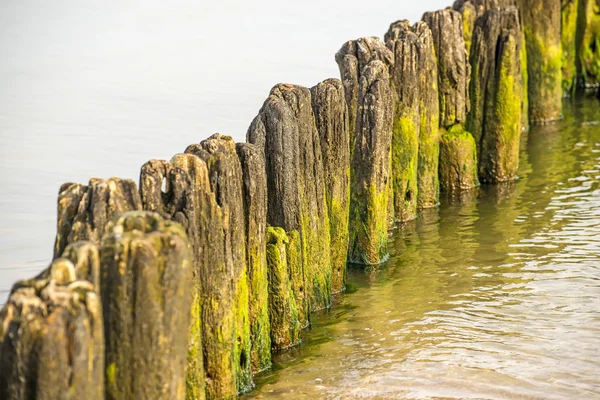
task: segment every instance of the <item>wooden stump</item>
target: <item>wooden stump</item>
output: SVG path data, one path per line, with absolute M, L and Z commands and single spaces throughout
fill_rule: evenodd
M 60 257 L 65 247 L 70 243 L 82 240 L 89 240 L 96 244 L 100 243 L 107 223 L 118 214 L 128 211 L 141 210 L 141 202 L 136 185 L 133 181 L 116 178 L 105 179 L 91 178 L 88 186 L 71 183 L 65 183 L 60 187 L 58 201 L 57 232 L 54 249 L 54 258 Z
M 303 265 L 306 282 L 305 286 L 311 311 L 329 308 L 331 304 L 331 290 L 332 270 L 330 260 L 330 246 L 329 217 L 326 203 L 324 171 L 319 137 L 312 108 L 310 91 L 304 87 L 286 84 L 280 84 L 275 86 L 248 130 L 247 137 L 249 142 L 258 146 L 265 154 L 268 195 L 268 208 L 267 221 L 269 225 L 283 227 L 286 231 L 298 230 L 301 236 Z
M 424 66 L 420 65 L 419 50 L 420 43 L 418 37 L 409 30 L 396 32 L 396 38 L 388 40 L 387 45 L 394 55 L 394 63 L 390 68 L 390 77 L 394 100 L 394 115 L 391 163 L 392 197 L 393 219 L 398 222 L 405 222 L 416 218 L 417 210 L 418 184 L 418 165 L 420 122 L 420 79 L 419 75 Z
M 15 283 L 5 306 L 0 313 L 0 398 L 9 400 L 32 399 L 46 399 L 51 400 L 81 398 L 96 400 L 104 400 L 104 335 L 102 309 L 96 287 L 89 281 L 79 280 L 81 276 L 94 277 L 98 267 L 98 252 L 94 245 L 87 243 L 75 243 L 66 248 L 70 258 L 59 258 L 53 261 L 52 265 L 36 278 Z
M 301 325 L 299 319 L 299 313 L 292 287 L 287 263 L 286 246 L 288 239 L 285 231 L 281 228 L 267 227 L 267 259 L 269 282 L 269 310 L 271 325 L 271 337 L 272 349 L 276 351 L 284 349 L 299 344 L 300 340 Z
M 580 0 L 561 0 L 561 37 L 562 59 L 562 83 L 563 95 L 568 96 L 573 94 L 577 86 L 577 67 L 578 61 L 577 57 L 578 49 L 577 39 L 578 23 L 578 9 Z
M 266 262 L 266 227 L 267 205 L 267 191 L 264 155 L 255 145 L 244 143 L 237 143 L 236 148 L 241 164 L 243 176 L 243 190 L 246 237 L 249 297 L 249 313 L 251 340 L 251 365 L 253 374 L 271 367 L 271 352 L 270 329 L 268 302 L 268 272 Z
M 345 290 L 345 276 L 348 245 L 348 225 L 350 194 L 350 140 L 348 110 L 344 95 L 344 88 L 340 80 L 334 79 L 328 79 L 311 88 L 312 105 L 323 157 L 324 179 L 327 205 L 330 225 L 330 245 L 331 253 L 330 260 L 332 268 L 332 292 L 336 293 Z
M 581 86 L 590 88 L 600 84 L 600 2 L 597 0 L 579 0 L 578 17 L 578 28 L 577 32 L 580 40 L 578 51 L 579 62 L 581 70 L 579 74 Z
M 435 207 L 439 202 L 439 146 L 440 140 L 439 117 L 438 82 L 437 60 L 431 30 L 425 22 L 417 22 L 412 29 L 419 39 L 418 54 L 420 67 L 418 71 L 419 87 L 419 112 L 420 118 L 418 164 L 418 186 L 417 207 L 421 209 Z
M 438 70 L 440 117 L 440 125 L 444 128 L 448 128 L 456 124 L 465 122 L 470 102 L 469 98 L 468 85 L 470 74 L 470 66 L 467 60 L 466 50 L 463 33 L 462 18 L 460 13 L 451 9 L 446 9 L 438 11 L 425 13 L 423 19 L 430 27 L 438 60 Z
M 473 136 L 460 125 L 456 125 L 442 133 L 440 145 L 440 184 L 442 192 L 451 193 L 457 193 L 463 191 L 472 189 L 479 186 L 477 171 L 477 162 L 476 145 Z
M 520 58 L 522 46 L 518 10 L 514 7 L 501 9 L 497 8 L 486 12 L 477 19 L 473 37 L 473 43 L 470 60 L 472 67 L 470 89 L 472 105 L 468 120 L 468 130 L 472 133 L 477 145 L 480 182 L 495 183 L 514 180 L 518 169 L 521 125 L 521 110 L 520 93 L 522 93 L 521 62 Z
M 181 225 L 163 219 L 156 213 L 138 211 L 125 213 L 108 224 L 100 249 L 102 269 L 101 286 L 106 343 L 106 395 L 108 399 L 183 399 L 186 395 L 186 373 L 188 344 L 192 299 L 192 260 L 187 237 Z
M 377 37 L 366 37 L 353 40 L 347 41 L 335 55 L 335 59 L 340 70 L 341 78 L 344 87 L 346 102 L 348 107 L 349 123 L 350 147 L 351 155 L 354 148 L 354 141 L 357 135 L 356 126 L 359 93 L 360 79 L 364 68 L 368 65 L 370 61 L 377 60 L 383 61 L 385 65 L 390 66 L 394 63 L 394 56 L 381 39 Z
M 142 166 L 140 176 L 140 194 L 144 210 L 159 213 L 164 219 L 178 221 L 184 228 L 187 234 L 192 253 L 194 277 L 192 293 L 193 299 L 189 334 L 186 387 L 186 395 L 188 399 L 204 399 L 206 394 L 206 375 L 204 367 L 202 316 L 202 303 L 207 294 L 202 291 L 202 285 L 199 279 L 204 260 L 203 256 L 206 252 L 202 250 L 201 246 L 206 244 L 206 237 L 201 235 L 199 216 L 200 199 L 203 187 L 194 185 L 195 181 L 193 173 L 188 174 L 184 163 L 180 163 L 181 168 L 164 160 L 151 160 Z
M 394 107 L 389 75 L 387 66 L 378 59 L 368 64 L 362 72 L 360 80 L 357 114 L 356 137 L 351 166 L 351 194 L 349 236 L 349 261 L 365 264 L 378 264 L 386 260 L 388 256 L 387 248 L 389 216 L 388 205 L 391 187 L 391 150 Z
M 529 107 L 529 118 L 532 123 L 544 123 L 560 119 L 562 106 L 562 76 L 561 67 L 562 63 L 561 44 L 561 0 L 519 0 L 519 7 L 524 30 L 527 50 Z
M 252 389 L 254 385 L 252 380 L 251 363 L 250 323 L 249 314 L 249 296 L 247 268 L 246 237 L 246 220 L 244 206 L 242 168 L 236 150 L 235 143 L 231 137 L 218 134 L 216 134 L 196 145 L 189 145 L 185 152 L 197 156 L 205 161 L 208 167 L 211 187 L 216 196 L 217 203 L 229 214 L 229 236 L 233 266 L 233 278 L 236 340 L 235 360 L 238 392 L 246 392 Z
M 286 252 L 286 258 L 292 289 L 298 310 L 298 317 L 301 327 L 304 329 L 310 327 L 310 317 L 309 300 L 306 291 L 306 282 L 305 271 L 302 262 L 302 245 L 300 233 L 297 230 L 287 231 Z

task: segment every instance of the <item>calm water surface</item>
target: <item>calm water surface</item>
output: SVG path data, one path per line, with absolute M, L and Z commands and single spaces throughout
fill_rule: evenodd
M 600 399 L 600 106 L 590 99 L 565 105 L 565 121 L 531 131 L 522 141 L 520 180 L 514 185 L 489 187 L 462 199 L 444 200 L 439 209 L 423 213 L 416 222 L 395 231 L 391 260 L 379 269 L 350 272 L 348 292 L 331 312 L 313 317 L 313 327 L 299 348 L 276 357 L 275 369 L 257 378 L 257 389 L 249 398 L 480 399 Z M 390 22 L 400 18 L 419 19 L 422 12 L 450 5 L 450 0 L 360 2 L 311 0 L 300 3 L 265 1 L 241 3 L 229 0 L 211 3 L 186 0 L 107 3 L 99 2 L 25 0 L 0 2 L 0 187 L 0 305 L 15 279 L 30 277 L 49 264 L 55 232 L 56 196 L 61 183 L 68 181 L 86 182 L 90 176 L 138 178 L 139 167 L 150 158 L 167 158 L 218 130 L 242 141 L 247 127 L 275 82 L 289 82 L 310 86 L 339 73 L 332 57 L 345 40 L 367 35 L 382 35 Z
M 423 213 L 416 222 L 401 228 L 395 233 L 391 259 L 385 266 L 371 270 L 353 270 L 348 279 L 350 292 L 341 298 L 333 311 L 313 318 L 314 327 L 298 349 L 278 356 L 274 369 L 258 378 L 258 388 L 249 398 L 337 399 L 600 399 L 600 106 L 592 99 L 566 105 L 564 121 L 555 125 L 533 129 L 522 141 L 519 181 L 515 184 L 485 188 L 461 199 L 443 201 L 439 209 Z

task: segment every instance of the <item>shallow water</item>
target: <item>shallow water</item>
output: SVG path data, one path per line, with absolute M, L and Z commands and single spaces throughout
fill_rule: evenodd
M 303 344 L 297 349 L 277 356 L 275 368 L 257 379 L 258 387 L 248 398 L 415 399 L 600 399 L 600 107 L 595 99 L 565 104 L 565 120 L 557 124 L 534 129 L 523 137 L 519 179 L 515 184 L 484 188 L 470 196 L 454 200 L 443 200 L 439 209 L 422 213 L 418 220 L 395 231 L 391 260 L 386 265 L 367 271 L 355 269 L 348 274 L 349 293 L 341 297 L 332 312 L 313 317 L 313 329 L 305 335 Z

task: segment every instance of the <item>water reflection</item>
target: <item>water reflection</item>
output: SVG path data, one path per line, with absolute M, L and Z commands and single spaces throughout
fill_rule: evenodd
M 563 123 L 536 128 L 522 138 L 519 180 L 511 184 L 484 187 L 460 198 L 443 199 L 440 208 L 422 213 L 417 220 L 396 230 L 390 262 L 380 268 L 368 270 L 352 269 L 348 278 L 354 293 L 345 294 L 331 313 L 315 316 L 313 329 L 298 349 L 276 356 L 276 368 L 258 378 L 258 388 L 249 398 L 365 398 L 374 399 L 407 398 L 518 398 L 526 399 L 591 398 L 600 396 L 600 358 L 596 355 L 600 344 L 600 190 L 600 124 L 600 112 L 597 102 L 581 99 L 566 105 Z

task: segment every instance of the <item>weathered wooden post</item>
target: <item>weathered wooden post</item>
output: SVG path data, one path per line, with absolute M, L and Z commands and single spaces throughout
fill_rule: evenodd
M 268 271 L 266 261 L 266 245 L 267 187 L 264 155 L 255 145 L 244 143 L 237 143 L 236 150 L 240 160 L 243 176 L 243 192 L 246 235 L 249 299 L 249 313 L 251 340 L 251 365 L 253 374 L 271 367 L 271 348 L 268 300 Z
M 561 0 L 561 37 L 562 59 L 562 86 L 564 96 L 570 96 L 574 92 L 577 86 L 577 53 L 578 47 L 577 42 L 578 20 L 578 9 L 580 0 Z
M 345 275 L 348 245 L 348 226 L 350 195 L 350 138 L 348 110 L 344 95 L 344 88 L 340 80 L 334 79 L 328 79 L 311 88 L 312 106 L 319 135 L 323 161 L 325 190 L 330 226 L 330 238 L 332 277 L 332 293 L 342 292 L 345 288 Z
M 469 114 L 467 128 L 474 136 L 477 146 L 479 178 L 481 182 L 494 183 L 515 180 L 518 168 L 521 125 L 521 110 L 520 93 L 522 93 L 521 66 L 521 32 L 518 11 L 514 6 L 507 8 L 497 8 L 487 11 L 476 20 L 470 59 L 472 70 L 470 86 L 471 110 Z
M 298 310 L 298 316 L 302 329 L 310 327 L 310 312 L 307 292 L 306 287 L 306 276 L 302 258 L 302 243 L 300 234 L 298 230 L 291 230 L 286 233 L 287 237 L 286 248 L 286 260 L 292 288 Z
M 442 191 L 451 191 L 457 189 L 469 189 L 466 184 L 473 183 L 472 189 L 478 185 L 476 170 L 464 166 L 477 164 L 476 152 L 459 151 L 459 149 L 469 147 L 474 141 L 470 134 L 463 129 L 470 103 L 468 89 L 470 66 L 467 61 L 466 48 L 464 42 L 462 19 L 460 13 L 451 9 L 446 9 L 440 11 L 424 13 L 423 19 L 430 27 L 438 60 L 438 74 L 441 136 L 439 173 L 440 177 L 440 187 Z M 447 180 L 451 177 L 456 177 L 456 171 L 476 173 L 472 177 L 464 178 L 459 182 L 451 182 Z M 461 146 L 447 144 L 461 142 Z M 471 159 L 463 159 L 459 157 L 474 157 Z M 449 152 L 457 150 L 456 155 Z
M 201 199 L 203 195 L 210 194 L 210 187 L 205 194 L 201 185 L 196 185 L 196 168 L 189 166 L 199 166 L 198 170 L 205 166 L 194 156 L 185 157 L 175 156 L 173 160 L 174 164 L 164 160 L 151 160 L 142 166 L 140 174 L 140 194 L 144 210 L 156 212 L 166 219 L 180 222 L 187 234 L 192 252 L 194 277 L 192 293 L 191 320 L 188 341 L 188 357 L 187 362 L 186 395 L 187 399 L 203 399 L 206 395 L 206 376 L 204 365 L 202 306 L 204 299 L 210 297 L 211 291 L 204 292 L 200 279 L 202 275 L 205 258 L 202 257 L 215 249 L 202 250 L 202 246 L 206 246 L 207 239 L 205 234 L 206 230 L 201 230 L 199 217 L 202 204 L 210 204 L 210 201 L 203 203 Z M 233 350 L 233 337 L 230 341 L 231 351 L 224 353 L 230 358 Z M 214 358 L 219 358 L 224 355 L 214 351 L 209 353 Z M 231 391 L 235 394 L 235 385 Z M 188 163 L 187 157 L 193 161 Z M 220 214 L 218 220 L 222 224 Z M 206 215 L 213 215 L 210 211 Z
M 335 55 L 335 59 L 340 71 L 341 77 L 345 92 L 345 96 L 348 108 L 350 132 L 350 149 L 351 155 L 354 149 L 354 141 L 357 135 L 356 130 L 356 125 L 359 89 L 360 78 L 363 70 L 371 60 L 381 60 L 388 66 L 393 64 L 394 60 L 394 56 L 381 39 L 377 37 L 366 37 L 353 40 L 347 41 Z
M 419 90 L 420 84 L 419 45 L 419 38 L 410 31 L 410 26 L 407 21 L 396 24 L 393 31 L 386 34 L 387 40 L 386 44 L 394 56 L 394 62 L 390 67 L 390 77 L 394 100 L 394 117 L 392 143 L 391 167 L 393 216 L 395 221 L 404 222 L 414 219 L 417 213 L 418 181 L 418 164 L 420 121 L 420 95 Z M 405 25 L 405 29 L 400 28 Z
M 585 87 L 592 87 L 595 85 L 600 85 L 600 4 L 599 0 L 579 0 L 578 21 L 578 35 L 581 41 L 579 45 L 578 54 L 581 71 L 580 76 L 581 85 Z
M 195 378 L 197 383 L 202 384 L 206 381 L 206 395 L 207 399 L 228 398 L 235 398 L 237 394 L 237 378 L 235 360 L 236 324 L 233 281 L 234 268 L 231 251 L 229 211 L 218 204 L 215 193 L 211 189 L 208 166 L 202 159 L 191 154 L 177 154 L 170 160 L 173 166 L 183 171 L 190 181 L 191 200 L 182 208 L 182 212 L 175 213 L 174 219 L 186 222 L 188 232 L 196 232 L 197 244 L 193 247 L 197 261 L 195 282 L 199 299 L 197 308 L 200 313 L 199 321 L 201 333 L 205 379 L 201 380 Z
M 454 2 L 453 8 L 461 13 L 463 20 L 463 26 L 465 42 L 468 57 L 471 53 L 471 46 L 472 38 L 475 27 L 475 21 L 486 12 L 498 8 L 504 8 L 512 6 L 517 6 L 517 0 L 458 0 Z M 522 109 L 521 112 L 521 126 L 523 130 L 529 130 L 529 111 L 527 79 L 527 54 L 523 30 L 520 31 L 522 47 L 520 57 L 521 61 L 522 81 L 522 94 L 519 96 Z
M 382 61 L 374 60 L 365 67 L 360 78 L 356 126 L 356 136 L 351 164 L 351 193 L 349 235 L 349 261 L 365 264 L 379 264 L 388 258 L 388 236 L 389 216 L 388 203 L 390 199 L 391 181 L 391 151 L 394 107 L 388 68 Z
M 412 28 L 419 40 L 418 52 L 419 60 L 419 109 L 420 119 L 418 165 L 418 186 L 417 207 L 421 209 L 435 207 L 439 201 L 439 165 L 440 141 L 437 58 L 430 28 L 425 22 L 419 21 Z
M 478 176 L 477 161 L 476 144 L 472 135 L 464 129 L 462 125 L 458 124 L 452 127 L 443 133 L 440 144 L 440 185 L 442 191 L 451 194 L 472 189 L 479 186 Z
M 0 398 L 9 400 L 32 399 L 43 399 L 56 400 L 69 398 L 104 399 L 104 337 L 102 309 L 96 287 L 88 280 L 80 280 L 81 276 L 94 276 L 98 269 L 98 254 L 94 245 L 79 242 L 67 247 L 70 256 L 75 255 L 76 259 L 62 258 L 55 259 L 50 267 L 36 278 L 15 283 L 5 306 L 0 313 Z
M 560 119 L 562 106 L 561 37 L 561 0 L 518 0 L 526 43 L 527 52 L 529 107 L 529 118 L 532 123 L 543 123 Z
M 156 213 L 139 211 L 124 213 L 107 225 L 100 252 L 102 268 L 101 287 L 106 342 L 106 396 L 110 399 L 183 399 L 186 395 L 186 376 L 187 356 L 192 297 L 192 260 L 187 237 L 181 225 L 163 219 Z
M 440 107 L 440 126 L 447 129 L 457 123 L 465 123 L 470 104 L 468 88 L 468 83 L 470 75 L 470 68 L 464 42 L 462 20 L 460 13 L 451 9 L 425 13 L 422 20 L 430 26 L 438 60 L 439 101 Z
M 185 152 L 197 156 L 205 161 L 208 167 L 211 187 L 216 196 L 217 203 L 229 213 L 229 235 L 233 267 L 234 306 L 236 319 L 235 324 L 236 338 L 235 343 L 236 347 L 235 360 L 238 392 L 246 392 L 252 389 L 250 328 L 249 309 L 249 297 L 246 250 L 246 227 L 244 211 L 243 178 L 242 168 L 237 154 L 234 140 L 230 136 L 215 134 L 199 144 L 189 145 Z
M 87 186 L 79 184 L 69 183 L 63 184 L 59 191 L 58 203 L 57 230 L 54 249 L 54 258 L 60 257 L 65 247 L 70 243 L 81 240 L 89 240 L 98 245 L 102 238 L 106 224 L 114 217 L 120 213 L 128 211 L 141 210 L 141 203 L 135 182 L 116 178 L 104 179 L 92 178 Z
M 470 52 L 475 21 L 480 13 L 480 8 L 470 0 L 456 0 L 453 5 L 453 9 L 461 13 L 463 22 L 463 36 L 467 52 L 468 56 Z
M 299 319 L 299 313 L 292 287 L 287 263 L 286 246 L 288 239 L 284 229 L 277 227 L 267 227 L 267 259 L 269 282 L 269 310 L 271 325 L 271 341 L 273 350 L 281 350 L 296 345 L 300 342 L 300 333 L 302 328 Z
M 260 148 L 265 156 L 268 194 L 268 208 L 267 221 L 269 225 L 283 227 L 286 231 L 298 230 L 301 238 L 304 273 L 306 281 L 305 287 L 311 312 L 331 307 L 331 278 L 329 217 L 326 202 L 324 172 L 320 143 L 312 108 L 310 90 L 304 87 L 287 84 L 278 84 L 273 88 L 247 133 L 248 142 L 253 143 Z

